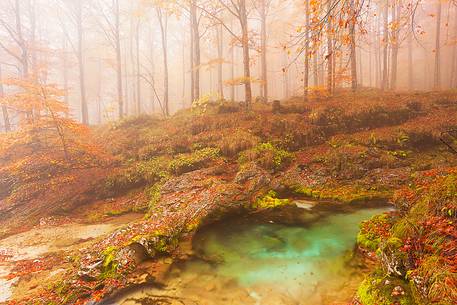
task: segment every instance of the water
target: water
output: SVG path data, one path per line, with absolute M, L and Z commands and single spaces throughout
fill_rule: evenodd
M 278 214 L 234 218 L 209 227 L 196 235 L 193 246 L 200 259 L 195 259 L 176 266 L 171 273 L 165 290 L 151 289 L 142 289 L 120 300 L 116 304 L 146 304 L 159 295 L 168 299 L 167 304 L 279 304 L 343 304 L 351 299 L 363 276 L 361 272 L 348 264 L 350 254 L 353 249 L 360 222 L 385 211 L 385 208 L 363 209 L 347 212 L 331 209 L 315 212 L 297 208 L 289 208 Z

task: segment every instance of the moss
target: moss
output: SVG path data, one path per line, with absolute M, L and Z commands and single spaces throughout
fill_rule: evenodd
M 161 189 L 162 185 L 161 183 L 157 183 L 147 188 L 145 191 L 146 196 L 148 200 L 148 204 L 149 210 L 152 210 L 157 205 L 160 200 L 161 196 Z
M 414 305 L 416 304 L 412 298 L 408 283 L 401 279 L 390 277 L 385 277 L 381 270 L 377 270 L 365 279 L 359 287 L 356 296 L 357 300 L 363 305 L 389 305 L 393 304 L 408 305 Z M 397 286 L 400 286 L 405 293 L 397 296 L 396 296 L 391 293 Z
M 295 194 L 312 198 L 320 200 L 332 200 L 349 204 L 359 202 L 366 202 L 374 200 L 381 200 L 385 199 L 390 198 L 392 192 L 385 190 L 371 189 L 367 189 L 362 187 L 354 186 L 347 186 L 333 187 L 323 188 L 317 189 L 305 186 L 298 185 L 291 188 Z
M 177 246 L 179 241 L 180 233 L 178 233 L 172 236 L 168 235 L 158 230 L 157 231 L 144 235 L 138 235 L 133 238 L 129 243 L 137 243 L 142 240 L 146 240 L 148 244 L 146 247 L 151 256 L 153 251 L 159 254 L 168 254 L 172 252 Z
M 253 206 L 254 208 L 265 209 L 275 208 L 281 206 L 286 205 L 290 203 L 290 199 L 281 199 L 277 198 L 277 193 L 272 190 L 262 197 L 257 199 Z
M 105 191 L 110 195 L 117 195 L 128 190 L 157 182 L 168 177 L 169 176 L 168 167 L 169 159 L 162 157 L 158 157 L 150 160 L 137 162 L 132 164 L 126 168 L 107 178 L 105 182 Z
M 115 259 L 118 251 L 117 247 L 109 246 L 102 253 L 103 257 L 104 257 L 102 265 L 102 272 L 100 275 L 100 279 L 104 279 L 109 278 L 116 277 L 117 274 L 118 264 Z
M 111 210 L 107 212 L 104 214 L 107 216 L 113 217 L 118 216 L 125 214 L 129 212 L 128 210 Z
M 220 157 L 220 150 L 217 148 L 208 147 L 196 151 L 190 154 L 181 154 L 171 161 L 169 165 L 169 170 L 173 173 L 178 175 L 195 170 L 202 168 L 206 166 L 211 162 L 215 160 Z
M 282 169 L 290 163 L 295 156 L 291 153 L 278 147 L 269 142 L 258 144 L 255 148 L 241 153 L 238 160 L 240 164 L 245 164 L 245 163 L 253 161 L 260 166 L 265 169 L 270 170 L 278 170 Z
M 394 151 L 389 151 L 387 152 L 388 154 L 398 158 L 404 159 L 409 157 L 408 156 L 410 155 L 410 152 L 402 150 L 398 150 Z
M 362 222 L 360 226 L 360 230 L 357 236 L 357 244 L 361 247 L 372 251 L 376 251 L 379 247 L 382 240 L 386 238 L 390 234 L 389 231 L 392 225 L 392 220 L 390 216 L 386 214 L 374 215 L 370 220 Z M 391 238 L 391 243 L 399 243 L 401 247 L 401 241 L 397 238 Z
M 372 251 L 376 251 L 381 241 L 380 237 L 370 233 L 363 233 L 360 230 L 357 236 L 357 244 L 362 247 L 366 249 L 368 249 Z
M 313 189 L 308 187 L 302 186 L 296 186 L 293 190 L 294 193 L 297 194 L 302 195 L 308 197 L 314 197 L 317 195 L 319 195 L 319 192 L 317 191 L 313 191 Z
M 374 295 L 375 289 L 373 289 L 373 285 L 371 281 L 370 283 L 370 278 L 366 279 L 365 279 L 359 287 L 357 293 L 357 297 L 360 302 L 364 305 L 382 305 L 381 303 L 377 304 L 377 296 Z M 385 305 L 389 305 L 391 304 L 387 304 Z

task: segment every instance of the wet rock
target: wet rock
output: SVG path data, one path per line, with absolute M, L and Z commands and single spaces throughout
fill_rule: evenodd
M 137 265 L 145 260 L 150 257 L 149 253 L 142 244 L 138 243 L 132 243 L 127 247 L 123 248 L 116 254 L 116 258 L 115 259 L 120 265 L 124 266 L 128 264 L 129 262 L 133 262 Z M 155 249 L 153 253 L 155 254 Z

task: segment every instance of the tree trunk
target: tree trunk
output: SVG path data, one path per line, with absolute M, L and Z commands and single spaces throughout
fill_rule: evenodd
M 231 70 L 230 68 L 231 77 L 230 75 L 231 80 L 234 80 L 235 76 L 235 44 L 232 44 L 231 49 L 230 58 L 231 63 L 230 64 Z M 236 96 L 235 87 L 233 83 L 230 87 L 231 100 L 234 101 L 236 100 Z M 230 27 L 233 28 L 233 22 L 231 22 Z
M 100 124 L 102 123 L 102 85 L 103 73 L 102 60 L 100 57 L 98 60 L 98 70 L 97 89 L 97 123 Z
M 128 52 L 130 59 L 131 74 L 127 74 L 129 77 L 131 81 L 132 103 L 132 112 L 137 115 L 139 110 L 138 107 L 137 93 L 136 82 L 136 63 L 134 51 L 134 42 L 135 32 L 134 21 L 132 17 L 130 21 L 129 46 L 129 52 Z M 133 2 L 131 2 L 132 6 L 131 8 L 133 11 Z
M 191 16 L 190 18 L 190 68 L 190 83 L 191 81 L 190 88 L 191 93 L 190 98 L 190 105 L 192 106 L 193 103 L 195 99 L 195 82 L 194 61 L 194 52 L 195 54 L 194 48 L 195 48 L 194 44 L 193 23 Z
M 409 90 L 414 90 L 414 86 L 413 69 L 413 50 L 412 37 L 413 33 L 410 33 L 408 36 L 408 84 Z
M 319 51 L 321 52 L 319 56 L 320 60 L 319 67 L 319 82 L 323 88 L 324 86 L 325 88 L 325 77 L 326 79 L 325 72 L 325 54 L 323 49 Z
M 384 40 L 383 61 L 383 70 L 381 88 L 382 90 L 386 90 L 388 87 L 388 50 L 389 46 L 388 23 L 389 2 L 390 1 L 386 0 L 384 11 L 384 28 L 383 26 L 384 35 L 383 42 Z
M 32 47 L 30 51 L 31 53 L 31 57 L 32 73 L 35 77 L 39 77 L 37 69 L 37 58 L 36 45 L 35 47 L 36 41 L 36 18 L 35 5 L 35 1 L 33 0 L 29 0 L 29 10 L 30 18 L 29 16 L 30 22 L 30 42 L 32 45 Z
M 128 52 L 127 48 L 127 44 L 126 43 L 124 44 L 123 55 L 121 65 L 122 68 L 122 64 L 125 69 L 120 71 L 126 71 L 122 73 L 124 74 L 118 74 L 118 76 L 121 75 L 121 85 L 123 82 L 123 90 L 124 104 L 122 109 L 124 114 L 124 115 L 128 115 L 130 113 L 129 106 L 129 100 L 130 102 L 129 95 L 129 81 L 128 74 L 129 76 L 128 61 L 127 57 Z
M 284 50 L 283 55 L 283 66 L 284 64 L 283 73 L 283 88 L 284 98 L 289 98 L 289 80 L 288 76 L 289 72 L 289 66 L 288 68 L 289 61 L 288 57 L 287 52 L 288 51 Z
M 454 45 L 452 48 L 452 56 L 451 85 L 451 89 L 457 88 L 457 41 L 455 41 L 457 38 L 457 7 L 454 7 L 455 16 L 454 17 Z
M 65 104 L 69 107 L 69 95 L 68 76 L 68 67 L 67 48 L 67 41 L 65 36 L 64 35 L 63 42 L 63 51 L 62 58 L 63 64 L 62 62 L 63 70 L 63 84 L 65 93 L 64 100 Z
M 377 34 L 375 42 L 375 85 L 378 89 L 382 87 L 381 82 L 381 57 L 380 53 L 381 47 L 381 42 L 380 38 L 381 28 L 380 15 L 379 13 L 376 17 L 376 32 Z
M 261 0 L 260 16 L 261 20 L 261 76 L 262 78 L 261 95 L 264 101 L 268 103 L 268 92 L 267 57 L 267 24 L 266 26 L 267 11 L 265 0 Z
M 437 1 L 437 14 L 436 31 L 435 52 L 435 60 L 434 81 L 434 89 L 439 90 L 441 87 L 441 42 L 440 38 L 441 34 L 441 29 L 442 9 L 442 5 L 441 1 Z
M 350 34 L 351 62 L 351 87 L 354 92 L 357 90 L 358 83 L 357 82 L 357 66 L 356 41 L 355 32 L 356 20 L 357 20 L 356 16 L 356 12 L 354 0 L 351 0 L 350 4 L 351 8 L 351 12 L 352 18 L 350 26 Z
M 2 109 L 3 118 L 4 124 L 4 128 L 6 132 L 10 132 L 11 131 L 11 127 L 10 123 L 8 110 L 6 105 L 2 103 L 1 107 Z M 3 98 L 4 94 L 4 92 L 2 80 L 2 74 L 1 65 L 0 67 L 0 99 Z
M 168 58 L 167 35 L 167 30 L 168 24 L 167 15 L 163 15 L 163 13 L 159 7 L 156 10 L 159 21 L 161 32 L 162 48 L 163 54 L 164 76 L 164 99 L 163 103 L 165 115 L 169 116 L 170 112 L 169 111 L 169 86 L 168 63 Z
M 81 113 L 82 123 L 86 125 L 89 123 L 88 116 L 88 110 L 86 98 L 85 75 L 84 61 L 83 54 L 83 35 L 82 12 L 82 2 L 77 0 L 76 5 L 76 19 L 77 25 L 78 47 L 77 51 L 78 55 L 79 74 L 80 86 L 80 93 Z
M 310 63 L 309 56 L 309 50 L 310 42 L 309 44 L 310 34 L 310 5 L 309 0 L 305 0 L 305 13 L 306 17 L 305 24 L 306 28 L 305 41 L 305 61 L 303 85 L 304 87 L 304 102 L 306 102 L 308 98 L 309 88 L 309 61 Z
M 124 117 L 123 88 L 122 75 L 122 59 L 121 55 L 120 34 L 120 23 L 119 0 L 114 0 L 115 18 L 115 43 L 116 63 L 117 85 L 118 107 L 118 114 L 121 119 Z
M 319 51 L 317 48 L 314 52 L 313 57 L 313 83 L 316 88 L 319 87 L 319 68 L 318 63 Z
M 457 43 L 454 42 L 453 49 L 451 73 L 451 78 L 450 85 L 450 89 L 457 88 L 457 70 L 456 72 L 457 66 L 457 61 L 456 63 L 457 57 Z M 454 21 L 454 40 L 456 39 L 457 35 L 457 8 L 454 7 L 455 14 Z
M 192 69 L 194 72 L 194 87 L 193 92 L 194 96 L 194 100 L 198 100 L 200 97 L 200 68 L 201 62 L 200 43 L 200 39 L 199 26 L 197 16 L 197 7 L 196 0 L 192 0 L 191 3 L 190 10 L 192 29 L 193 37 L 194 55 L 194 59 Z
M 182 87 L 181 85 L 182 90 L 181 99 L 182 99 L 181 104 L 182 109 L 185 109 L 186 107 L 185 99 L 186 93 L 186 47 L 186 38 L 185 33 L 183 30 L 183 35 L 182 40 L 183 38 L 182 47 Z
M 231 71 L 230 69 L 231 75 L 231 79 L 232 81 L 235 77 L 235 47 L 236 46 L 232 45 L 231 50 Z M 236 98 L 235 93 L 235 86 L 232 84 L 230 87 L 231 100 L 234 101 L 235 101 Z
M 151 37 L 151 44 L 150 48 L 151 64 L 150 80 L 151 92 L 151 110 L 153 114 L 155 111 L 155 101 L 157 97 L 156 96 L 155 85 L 155 81 L 154 74 L 155 70 L 154 51 L 154 39 L 155 38 Z
M 369 52 L 369 84 L 370 88 L 373 88 L 373 56 L 372 52 L 373 48 L 373 42 L 372 35 L 370 35 L 369 39 L 368 54 Z M 370 34 L 373 32 L 373 28 L 371 22 L 370 25 Z
M 18 40 L 18 44 L 21 50 L 21 63 L 22 67 L 21 72 L 23 79 L 27 79 L 29 75 L 28 56 L 28 49 L 26 45 L 26 43 L 23 37 L 22 30 L 21 9 L 20 2 L 21 1 L 17 0 L 15 2 L 15 11 L 16 25 L 16 29 Z
M 330 0 L 328 2 L 328 9 L 327 13 L 329 18 L 328 17 L 327 24 L 327 59 L 328 63 L 327 76 L 327 89 L 330 94 L 333 94 L 333 87 L 334 89 L 333 82 L 333 47 L 332 32 L 333 30 L 331 17 L 332 19 L 332 8 L 333 2 L 334 1 Z
M 217 35 L 217 41 L 218 61 L 218 94 L 220 99 L 224 101 L 223 80 L 223 36 L 222 25 L 220 25 L 216 27 Z
M 244 67 L 244 73 L 245 95 L 245 99 L 246 107 L 249 108 L 252 102 L 251 77 L 250 72 L 250 63 L 249 46 L 248 27 L 248 23 L 246 7 L 246 0 L 240 0 L 240 21 L 242 32 L 243 59 Z
M 397 24 L 396 30 L 393 30 L 392 45 L 391 71 L 391 90 L 395 91 L 397 87 L 397 66 L 398 62 L 399 42 L 400 44 L 399 37 L 399 24 L 401 21 L 401 1 L 394 1 L 392 10 L 393 18 L 392 18 Z
M 455 43 L 454 46 L 452 48 L 452 55 L 450 71 L 450 77 L 449 82 L 450 88 L 453 88 L 454 84 L 456 68 L 457 49 Z
M 141 106 L 142 102 L 141 95 L 141 83 L 140 58 L 140 19 L 138 19 L 136 27 L 136 75 L 137 95 L 137 114 L 140 115 L 142 111 Z

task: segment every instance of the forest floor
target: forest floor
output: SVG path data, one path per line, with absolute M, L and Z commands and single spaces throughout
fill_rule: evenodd
M 370 279 L 363 283 L 354 300 L 354 304 L 452 304 L 456 299 L 455 255 L 457 194 L 453 178 L 457 167 L 457 155 L 441 141 L 454 145 L 451 134 L 445 132 L 457 127 L 457 92 L 398 94 L 367 90 L 356 94 L 342 92 L 332 97 L 314 96 L 305 104 L 299 97 L 282 103 L 280 108 L 271 109 L 271 105 L 256 104 L 248 111 L 233 103 L 215 103 L 180 112 L 168 119 L 145 116 L 127 119 L 108 126 L 97 127 L 94 132 L 104 153 L 108 156 L 102 165 L 87 167 L 66 166 L 59 160 L 12 158 L 13 151 L 0 159 L 0 285 L 0 303 L 15 304 L 82 304 L 101 300 L 126 287 L 157 281 L 175 258 L 187 257 L 182 241 L 190 240 L 195 230 L 233 213 L 242 213 L 284 205 L 291 196 L 320 201 L 324 200 L 346 204 L 371 204 L 375 201 L 393 201 L 399 212 L 364 223 L 358 238 L 361 250 L 369 257 L 378 257 L 379 267 Z M 147 258 L 152 258 L 149 274 L 135 268 Z M 439 237 L 440 244 L 432 247 L 428 242 Z M 439 277 L 429 272 L 440 265 Z M 421 224 L 427 218 L 433 222 Z M 413 209 L 421 203 L 420 211 Z M 411 244 L 423 245 L 413 249 Z

